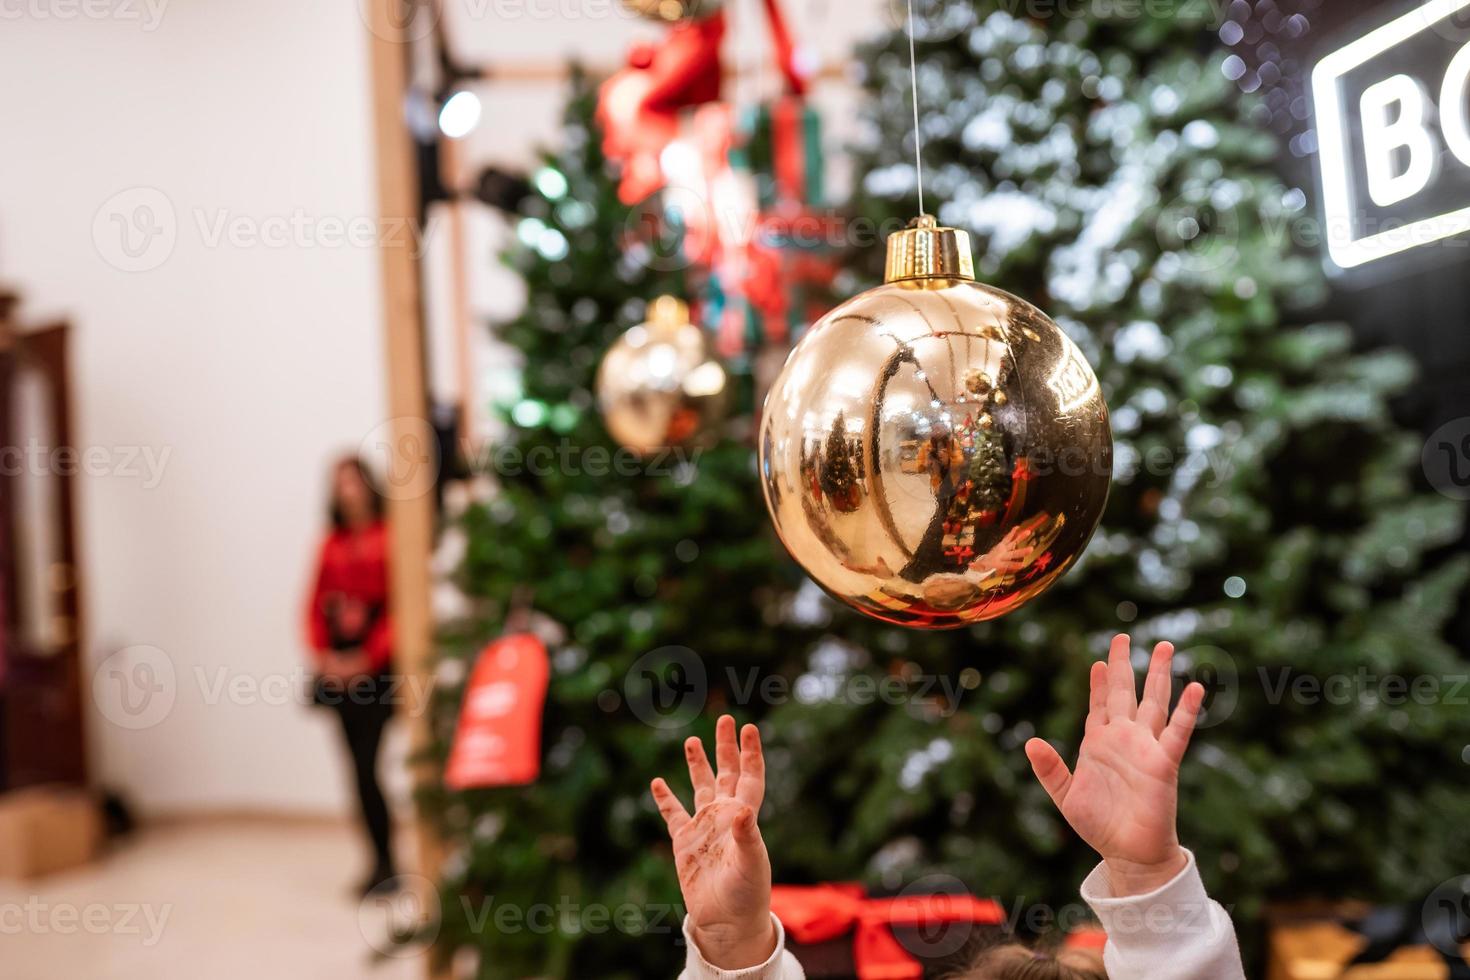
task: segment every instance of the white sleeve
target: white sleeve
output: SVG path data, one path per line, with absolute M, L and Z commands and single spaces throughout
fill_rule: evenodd
M 687 951 L 686 965 L 678 980 L 804 980 L 804 973 L 798 962 L 784 947 L 784 930 L 779 920 L 773 914 L 772 918 L 776 932 L 776 945 L 771 957 L 761 964 L 735 971 L 723 970 L 710 965 L 704 958 L 694 941 L 687 916 L 683 928 Z
M 1235 930 L 1226 910 L 1207 896 L 1192 853 L 1186 850 L 1187 865 L 1174 879 L 1149 894 L 1116 898 L 1105 864 L 1099 864 L 1084 881 L 1080 894 L 1098 917 L 1107 935 L 1104 958 L 1108 976 L 1114 980 L 1245 980 Z

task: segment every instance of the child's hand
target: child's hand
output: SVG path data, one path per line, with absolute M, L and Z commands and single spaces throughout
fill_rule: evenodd
M 707 962 L 722 970 L 739 970 L 763 964 L 775 951 L 776 937 L 770 913 L 771 871 L 767 853 L 756 822 L 763 797 L 765 767 L 758 729 L 746 724 L 737 749 L 735 720 L 727 714 L 718 720 L 716 730 L 717 777 L 712 771 L 700 739 L 689 737 L 684 746 L 694 791 L 695 813 L 692 819 L 662 778 L 652 781 L 652 794 L 671 834 L 676 866 L 695 941 Z
M 1186 687 L 1171 720 L 1168 716 L 1173 646 L 1160 642 L 1153 651 L 1141 705 L 1136 699 L 1134 674 L 1129 657 L 1129 636 L 1121 634 L 1113 639 L 1108 662 L 1092 664 L 1090 706 L 1075 772 L 1071 772 L 1049 743 L 1034 737 L 1025 746 L 1036 775 L 1072 828 L 1103 857 L 1117 896 L 1144 894 L 1169 882 L 1188 862 L 1176 838 L 1177 774 L 1204 696 L 1204 688 L 1196 682 Z

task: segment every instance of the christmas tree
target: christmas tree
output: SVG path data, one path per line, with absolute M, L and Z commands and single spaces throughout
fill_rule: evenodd
M 1440 637 L 1468 576 L 1465 563 L 1439 554 L 1461 529 L 1458 506 L 1415 487 L 1417 440 L 1394 424 L 1387 403 L 1413 376 L 1402 356 L 1357 352 L 1345 327 L 1312 323 L 1310 310 L 1326 293 L 1320 266 L 1281 233 L 1307 203 L 1272 173 L 1278 146 L 1249 98 L 1221 74 L 1222 55 L 1206 24 L 1179 14 L 1017 19 L 1003 2 L 920 3 L 918 45 L 927 191 L 941 221 L 974 233 L 981 277 L 1050 311 L 1095 364 L 1113 414 L 1118 463 L 1105 521 L 1082 560 L 1054 590 L 1016 614 L 963 632 L 930 634 L 888 627 L 845 611 L 800 575 L 771 535 L 756 483 L 747 421 L 736 420 L 715 448 L 623 475 L 583 466 L 500 468 L 497 493 L 459 521 L 465 552 L 456 574 L 474 613 L 447 629 L 433 725 L 440 759 L 453 735 L 464 660 L 500 629 L 518 590 L 567 633 L 554 648 L 542 777 L 533 787 L 426 795 L 452 850 L 442 890 L 442 945 L 479 949 L 479 976 L 655 977 L 678 973 L 678 893 L 663 829 L 646 793 L 654 774 L 683 785 L 682 738 L 709 734 L 721 710 L 761 724 L 770 760 L 763 826 L 778 882 L 863 879 L 876 888 L 963 886 L 1008 904 L 1070 906 L 1094 857 L 1068 831 L 1033 778 L 1020 746 L 1037 733 L 1074 752 L 1086 703 L 1087 665 L 1124 629 L 1140 651 L 1162 638 L 1180 646 L 1179 670 L 1207 681 L 1213 693 L 1182 777 L 1180 827 L 1217 898 L 1231 906 L 1247 940 L 1267 897 L 1351 894 L 1382 901 L 1415 897 L 1449 875 L 1470 793 L 1459 774 L 1470 718 L 1447 694 L 1465 662 Z M 517 454 L 613 451 L 590 395 L 599 356 L 656 295 L 686 286 L 650 258 L 600 153 L 590 90 L 581 83 L 568 110 L 562 150 L 546 158 L 511 260 L 529 284 L 527 310 L 500 335 L 525 355 L 522 388 L 500 406 Z M 854 212 L 876 222 L 915 214 L 906 35 L 896 34 L 865 53 L 871 133 Z M 1395 697 L 1384 678 L 1445 678 L 1438 697 Z M 1304 687 L 1346 676 L 1348 698 Z M 499 907 L 521 909 L 518 927 L 497 926 Z M 847 473 L 819 474 L 840 489 Z
M 644 318 L 648 302 L 661 294 L 687 295 L 681 263 L 670 259 L 669 242 L 648 239 L 642 211 L 622 205 L 595 126 L 596 91 L 579 73 L 566 114 L 562 145 L 532 177 L 536 191 L 517 220 L 518 249 L 508 259 L 528 284 L 528 306 L 498 334 L 525 357 L 519 388 L 496 406 L 509 431 L 479 462 L 489 463 L 496 490 L 487 502 L 468 508 L 452 532 L 464 549 L 454 576 L 469 603 L 469 614 L 444 629 L 441 674 L 431 719 L 436 757 L 442 766 L 457 720 L 465 661 L 501 629 L 521 596 L 566 632 L 552 651 L 553 673 L 544 720 L 544 764 L 540 782 L 523 789 L 425 793 L 423 802 L 437 817 L 451 854 L 441 896 L 439 936 L 444 949 L 482 949 L 481 977 L 643 977 L 676 975 L 683 956 L 678 889 L 663 828 L 647 792 L 651 778 L 683 767 L 682 741 L 691 733 L 712 735 L 715 714 L 738 699 L 729 684 L 801 657 L 819 634 L 814 626 L 789 625 L 783 612 L 800 580 L 774 542 L 755 481 L 746 390 L 745 413 L 716 445 L 636 460 L 613 444 L 593 403 L 593 382 L 598 363 L 612 341 Z M 519 910 L 516 925 L 496 924 L 502 908 Z M 762 714 L 747 691 L 748 717 Z
M 916 32 L 926 190 L 941 223 L 971 230 L 980 256 L 977 275 L 1049 311 L 1096 365 L 1112 414 L 1117 456 L 1112 494 L 1101 528 L 1081 562 L 1054 591 L 1016 614 L 936 647 L 910 635 L 890 641 L 927 671 L 980 673 L 950 719 L 905 712 L 827 712 L 809 743 L 802 733 L 817 723 L 793 714 L 773 719 L 771 740 L 859 748 L 856 768 L 844 753 L 799 752 L 805 785 L 839 784 L 837 864 L 864 861 L 866 870 L 896 884 L 933 871 L 953 874 L 983 893 L 1067 903 L 1091 861 L 1034 785 L 1017 747 L 1037 733 L 1075 752 L 1086 702 L 1085 663 L 1102 655 L 1110 632 L 1128 630 L 1139 652 L 1167 638 L 1214 694 L 1181 780 L 1181 839 L 1197 851 L 1207 883 L 1250 934 L 1267 897 L 1355 895 L 1380 901 L 1417 899 L 1452 872 L 1458 817 L 1470 800 L 1459 771 L 1470 719 L 1452 690 L 1466 663 L 1441 636 L 1466 583 L 1465 560 L 1443 558 L 1461 528 L 1461 508 L 1415 484 L 1420 441 L 1393 423 L 1388 401 L 1412 383 L 1413 367 L 1401 354 L 1357 352 L 1347 327 L 1311 321 L 1328 290 L 1318 257 L 1294 246 L 1290 230 L 1309 214 L 1306 193 L 1282 183 L 1267 98 L 1238 89 L 1205 5 L 1075 5 L 1057 16 L 1025 19 L 1004 2 L 917 2 Z M 864 53 L 871 110 L 856 213 L 875 220 L 916 213 L 907 35 L 897 33 Z M 844 629 L 848 642 L 887 650 L 882 638 Z M 1406 697 L 1399 687 L 1418 678 L 1422 695 Z

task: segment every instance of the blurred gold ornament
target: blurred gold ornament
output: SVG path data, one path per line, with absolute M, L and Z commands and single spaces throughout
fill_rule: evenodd
M 661 296 L 649 304 L 647 321 L 630 329 L 610 347 L 598 369 L 596 380 L 597 401 L 608 431 L 619 444 L 645 457 L 668 448 L 683 448 L 713 443 L 728 406 L 730 384 L 727 373 L 712 352 L 704 331 L 690 321 L 688 306 L 672 296 Z
M 975 281 L 968 236 L 924 216 L 889 238 L 885 284 L 856 296 L 815 323 L 797 345 L 765 400 L 758 450 L 765 499 L 781 540 L 806 571 L 832 595 L 875 618 L 922 629 L 952 628 L 1005 615 L 1041 594 L 1073 564 L 1093 534 L 1108 498 L 1113 438 L 1095 372 L 1054 321 L 1026 301 Z
M 628 9 L 646 18 L 668 22 L 675 22 L 698 14 L 712 12 L 719 4 L 713 0 L 623 0 L 623 5 Z

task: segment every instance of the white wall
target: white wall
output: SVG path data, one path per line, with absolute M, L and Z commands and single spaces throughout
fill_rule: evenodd
M 302 666 L 299 615 L 312 552 L 321 529 L 326 460 L 359 444 L 383 416 L 377 255 L 372 248 L 325 240 L 339 223 L 368 221 L 375 211 L 366 37 L 355 0 L 93 0 L 0 6 L 0 281 L 22 289 L 31 314 L 64 313 L 75 326 L 76 438 L 84 446 L 168 453 L 159 484 L 119 473 L 82 479 L 80 513 L 89 671 L 123 648 L 103 673 L 103 700 L 90 719 L 95 772 L 151 811 L 258 809 L 345 812 L 349 797 L 329 715 L 279 700 Z M 609 11 L 616 0 L 447 0 L 447 22 L 460 57 L 471 64 L 547 67 L 576 56 L 597 71 L 621 66 L 630 39 L 658 37 L 660 27 Z M 537 146 L 556 142 L 565 87 L 553 80 L 483 84 L 485 123 L 462 147 L 469 165 L 527 166 Z M 793 28 L 825 64 L 842 63 L 854 41 L 887 27 L 895 0 L 788 0 Z M 517 299 L 489 256 L 505 229 L 485 210 L 471 220 L 472 300 L 480 315 L 507 315 Z M 147 682 L 139 666 L 174 672 L 174 698 L 150 701 L 140 729 L 117 724 L 118 665 L 124 678 Z M 855 93 L 849 81 L 827 79 L 817 86 L 832 164 L 851 134 Z M 429 251 L 435 377 L 447 378 L 446 247 L 436 239 Z M 146 219 L 142 204 L 176 234 L 156 237 L 130 273 L 115 219 Z M 755 0 L 726 0 L 737 5 L 731 59 L 753 65 L 764 42 Z M 221 215 L 259 233 L 268 219 L 295 221 L 283 246 L 209 240 Z M 274 682 L 268 697 L 213 697 L 221 668 L 236 683 Z M 498 356 L 483 344 L 477 358 Z
M 98 780 L 125 790 L 146 810 L 277 809 L 345 812 L 348 790 L 329 716 L 274 697 L 209 702 L 196 673 L 293 680 L 302 660 L 299 613 L 313 550 L 322 527 L 326 460 L 338 450 L 352 450 L 382 418 L 384 405 L 377 255 L 373 248 L 333 243 L 329 220 L 372 219 L 375 203 L 366 42 L 355 4 L 265 0 L 174 0 L 155 1 L 98 6 L 108 17 L 61 19 L 81 5 L 11 4 L 0 27 L 0 278 L 23 293 L 28 314 L 64 313 L 73 324 L 77 439 L 82 446 L 138 447 L 169 456 L 157 486 L 121 473 L 82 479 L 79 504 L 88 668 L 122 646 L 147 645 L 163 650 L 176 675 L 176 700 L 157 724 L 137 730 L 119 727 L 93 705 L 90 738 Z M 119 271 L 119 236 L 109 211 L 128 217 L 138 202 L 157 204 L 153 217 L 167 225 L 171 205 L 177 237 L 170 255 L 163 235 L 142 256 L 150 271 Z M 208 225 L 221 214 L 259 228 L 264 219 L 301 216 L 299 241 L 282 247 L 208 242 Z

